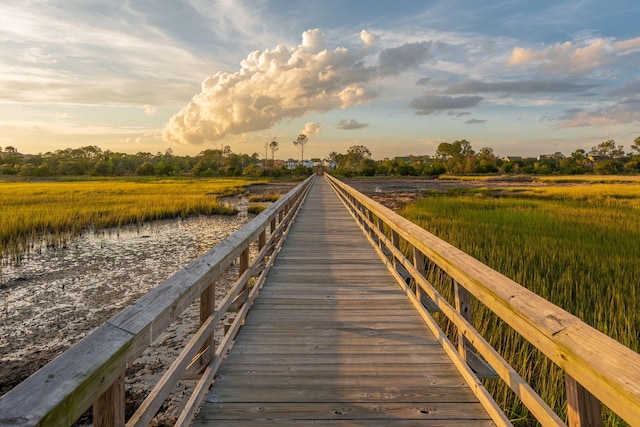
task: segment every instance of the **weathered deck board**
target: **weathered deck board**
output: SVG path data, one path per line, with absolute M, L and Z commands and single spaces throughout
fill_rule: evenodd
M 323 179 L 317 179 L 234 345 L 201 409 L 194 426 L 217 425 L 234 426 L 238 425 L 423 426 L 481 426 L 494 425 L 487 414 L 384 266 L 347 211 Z

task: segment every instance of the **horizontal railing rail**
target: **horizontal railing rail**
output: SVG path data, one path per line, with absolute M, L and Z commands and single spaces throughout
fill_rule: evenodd
M 563 426 L 564 422 L 472 325 L 471 301 L 472 297 L 495 314 L 564 371 L 566 391 L 568 424 L 572 426 L 602 426 L 601 402 L 631 425 L 640 426 L 640 355 L 611 338 L 589 326 L 580 319 L 523 287 L 510 279 L 327 174 L 329 181 L 357 221 L 433 332 L 439 339 L 469 384 L 499 425 L 510 423 L 503 415 L 494 413 L 495 403 L 478 378 L 480 372 L 495 376 L 503 380 L 543 426 Z M 454 301 L 448 301 L 427 279 L 426 270 L 434 265 L 454 282 Z M 455 346 L 442 330 L 429 311 L 440 310 L 455 327 Z
M 189 372 L 195 372 L 200 378 L 176 425 L 189 425 L 211 382 L 265 279 L 266 273 L 272 264 L 293 219 L 302 203 L 313 180 L 313 175 L 285 195 L 243 227 L 102 325 L 16 387 L 0 398 L 0 426 L 70 426 L 93 405 L 94 426 L 147 426 L 178 381 Z M 125 371 L 128 364 L 134 362 L 198 297 L 200 301 L 200 327 L 145 400 L 129 420 L 125 420 Z M 216 304 L 215 294 L 216 280 L 236 260 L 239 264 L 239 276 L 225 296 Z M 212 335 L 228 310 L 236 310 L 234 319 L 217 349 Z

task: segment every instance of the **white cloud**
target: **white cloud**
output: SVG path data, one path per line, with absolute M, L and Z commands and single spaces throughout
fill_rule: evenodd
M 570 42 L 558 43 L 542 49 L 532 49 L 517 47 L 513 50 L 507 62 L 508 66 L 525 66 L 530 65 L 544 72 L 552 74 L 571 74 L 578 75 L 585 74 L 611 64 L 622 59 L 626 56 L 640 52 L 640 38 L 637 38 L 615 42 L 610 39 L 598 38 L 579 44 Z
M 378 42 L 380 38 L 379 37 L 379 36 L 373 34 L 363 29 L 360 33 L 360 38 L 364 44 L 365 49 L 366 48 L 371 48 L 375 46 Z
M 241 70 L 235 73 L 219 72 L 203 81 L 201 93 L 195 95 L 187 106 L 171 118 L 164 131 L 164 137 L 167 141 L 180 144 L 199 144 L 220 139 L 230 135 L 266 129 L 283 119 L 299 117 L 311 112 L 323 112 L 365 103 L 377 95 L 364 85 L 376 74 L 376 69 L 362 65 L 359 56 L 341 47 L 328 51 L 322 32 L 310 29 L 303 34 L 301 45 L 291 50 L 281 45 L 273 49 L 252 52 L 241 64 Z
M 303 129 L 299 132 L 308 136 L 311 135 L 316 135 L 320 133 L 322 129 L 322 126 L 317 122 L 309 122 L 305 124 L 304 129 Z

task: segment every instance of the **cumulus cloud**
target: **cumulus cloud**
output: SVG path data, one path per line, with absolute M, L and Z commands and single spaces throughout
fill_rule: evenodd
M 457 109 L 471 108 L 477 106 L 484 98 L 480 96 L 463 96 L 455 97 L 444 95 L 428 94 L 411 101 L 410 106 L 416 110 L 415 114 L 420 115 L 428 115 L 442 111 Z
M 430 49 L 432 45 L 432 41 L 421 41 L 423 42 L 406 43 L 398 47 L 385 49 L 380 53 L 379 58 L 380 63 L 379 67 L 381 76 L 396 75 L 408 69 L 416 67 L 424 62 L 431 57 Z
M 235 73 L 219 72 L 203 81 L 201 92 L 193 97 L 188 105 L 170 119 L 164 130 L 164 137 L 167 141 L 180 144 L 200 144 L 221 139 L 228 135 L 266 129 L 282 119 L 299 117 L 311 112 L 323 112 L 360 104 L 370 100 L 377 95 L 365 87 L 365 83 L 374 77 L 377 71 L 374 67 L 365 67 L 357 54 L 341 47 L 329 51 L 322 33 L 318 30 L 310 30 L 303 33 L 302 44 L 292 50 L 280 45 L 273 49 L 252 52 L 241 64 L 241 70 Z
M 556 74 L 572 74 L 581 75 L 597 69 L 640 51 L 640 37 L 616 42 L 612 40 L 600 38 L 590 41 L 585 44 L 578 44 L 570 42 L 558 43 L 542 49 L 531 49 L 516 47 L 512 52 L 507 63 L 510 66 L 532 65 L 547 73 Z
M 308 122 L 300 132 L 301 133 L 307 135 L 307 136 L 312 135 L 316 135 L 320 133 L 322 129 L 322 126 L 317 122 Z
M 371 48 L 375 46 L 379 40 L 379 36 L 377 36 L 363 29 L 360 33 L 360 39 L 361 39 L 363 43 L 365 48 Z
M 369 126 L 369 124 L 367 123 L 361 123 L 354 119 L 348 120 L 344 119 L 339 121 L 336 127 L 343 130 L 352 130 L 361 129 Z
M 583 91 L 592 88 L 594 85 L 577 84 L 567 80 L 528 80 L 512 81 L 490 82 L 483 82 L 472 79 L 465 79 L 450 86 L 445 92 L 449 94 L 462 94 L 486 92 L 503 92 L 523 94 L 544 93 L 570 93 Z

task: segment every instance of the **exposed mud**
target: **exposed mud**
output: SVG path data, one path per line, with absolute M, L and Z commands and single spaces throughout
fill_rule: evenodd
M 0 395 L 4 394 L 97 327 L 248 222 L 253 216 L 246 213 L 249 195 L 267 192 L 286 193 L 296 183 L 278 183 L 249 187 L 250 194 L 227 198 L 228 202 L 236 204 L 241 212 L 236 216 L 203 216 L 154 222 L 140 227 L 131 227 L 87 233 L 59 248 L 50 248 L 43 244 L 32 250 L 19 266 L 10 266 L 8 260 L 1 260 L 0 281 Z M 127 412 L 130 416 L 197 328 L 199 313 L 195 303 L 136 361 L 129 366 L 126 374 L 127 394 Z M 180 384 L 154 421 L 154 425 L 172 425 L 179 413 L 179 408 L 192 384 L 186 382 Z M 218 283 L 217 294 L 224 294 L 237 276 L 237 267 L 231 266 Z M 78 425 L 91 423 L 90 412 L 79 421 Z M 222 331 L 218 331 L 215 339 L 219 341 Z
M 502 179 L 497 176 L 495 180 L 485 181 L 465 181 L 412 178 L 384 178 L 380 179 L 370 178 L 359 178 L 343 179 L 345 183 L 392 210 L 398 210 L 408 203 L 425 196 L 429 191 L 446 192 L 453 189 L 490 187 L 495 188 L 534 186 L 545 186 L 549 184 L 533 181 L 530 177 L 524 176 L 522 177 L 511 177 L 507 179 Z
M 0 395 L 4 394 L 97 327 L 245 224 L 252 217 L 246 213 L 249 195 L 268 192 L 285 193 L 297 183 L 276 183 L 249 187 L 250 194 L 228 198 L 227 201 L 237 204 L 241 213 L 235 217 L 221 216 L 203 216 L 177 220 L 164 220 L 138 227 L 131 227 L 86 234 L 59 248 L 37 247 L 19 266 L 9 267 L 4 262 L 0 275 Z M 127 417 L 131 415 L 178 354 L 197 328 L 198 307 L 196 302 L 137 360 L 129 366 L 126 373 Z M 397 209 L 430 191 L 445 191 L 455 188 L 470 188 L 488 186 L 487 182 L 469 182 L 416 179 L 347 179 L 348 184 L 391 209 Z M 195 382 L 186 380 L 180 382 L 151 424 L 159 426 L 173 425 Z M 217 295 L 225 293 L 237 275 L 237 267 L 233 266 L 217 283 Z M 91 424 L 90 410 L 76 425 Z M 521 182 L 509 183 L 492 182 L 491 186 L 528 185 Z M 218 344 L 224 333 L 219 329 L 215 336 Z

